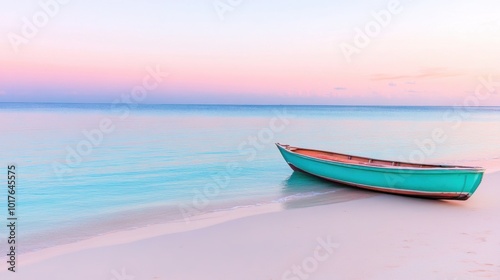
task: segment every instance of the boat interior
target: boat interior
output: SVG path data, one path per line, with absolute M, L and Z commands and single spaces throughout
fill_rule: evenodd
M 396 166 L 400 167 L 421 168 L 432 168 L 455 167 L 453 166 L 433 165 L 419 164 L 407 163 L 403 162 L 393 161 L 380 160 L 362 157 L 348 155 L 330 152 L 316 150 L 306 149 L 284 145 L 281 145 L 286 149 L 295 153 L 311 157 L 331 161 L 338 162 L 361 165 L 365 165 L 381 167 L 389 167 Z

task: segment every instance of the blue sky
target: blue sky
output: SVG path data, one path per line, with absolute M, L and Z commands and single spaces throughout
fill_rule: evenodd
M 51 0 L 36 1 L 3 1 L 0 13 L 0 64 L 0 102 L 110 102 L 140 84 L 147 72 L 146 67 L 159 67 L 170 75 L 149 94 L 144 103 L 303 104 L 424 105 L 453 105 L 462 103 L 481 86 L 480 77 L 500 82 L 500 15 L 500 2 L 487 0 L 473 1 L 326 1 L 239 1 L 142 1 L 118 0 L 96 1 L 68 1 L 64 4 Z M 496 91 L 480 101 L 479 105 L 500 105 L 500 98 Z M 30 24 L 35 26 L 36 32 L 23 33 Z M 43 12 L 48 19 L 44 23 Z

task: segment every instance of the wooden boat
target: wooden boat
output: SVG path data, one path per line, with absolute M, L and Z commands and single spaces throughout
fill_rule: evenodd
M 285 160 L 293 170 L 308 173 L 332 181 L 343 184 L 382 192 L 439 199 L 467 200 L 475 191 L 483 178 L 484 168 L 476 167 L 441 165 L 418 164 L 394 161 L 382 160 L 323 151 L 296 147 L 275 143 Z

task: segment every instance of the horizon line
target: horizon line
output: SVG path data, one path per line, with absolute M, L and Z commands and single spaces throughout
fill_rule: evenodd
M 344 104 L 228 104 L 206 103 L 134 103 L 137 105 L 163 105 L 186 106 L 326 106 L 349 107 L 500 107 L 500 105 L 484 105 L 474 106 L 440 105 L 360 105 L 352 104 L 348 105 Z M 100 102 L 35 102 L 37 101 L 29 102 L 10 102 L 0 101 L 0 104 L 61 104 L 65 104 L 106 105 L 111 105 L 114 103 Z

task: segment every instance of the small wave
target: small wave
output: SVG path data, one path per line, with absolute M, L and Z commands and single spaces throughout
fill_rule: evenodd
M 259 202 L 259 203 L 243 205 L 234 206 L 225 208 L 214 209 L 214 210 L 208 212 L 219 212 L 235 210 L 245 208 L 249 208 L 261 206 L 269 204 L 270 203 L 265 203 Z
M 315 192 L 299 193 L 283 197 L 276 200 L 273 200 L 273 203 L 283 203 L 296 200 L 318 196 L 323 195 L 330 193 L 337 192 L 335 191 L 329 191 L 325 192 Z
M 199 214 L 218 212 L 222 212 L 255 207 L 264 206 L 277 203 L 281 204 L 286 202 L 295 201 L 302 199 L 320 196 L 336 192 L 334 189 L 333 191 L 319 192 L 312 192 L 298 193 L 291 195 L 272 200 L 268 201 L 262 201 L 254 203 L 239 205 L 220 208 L 212 209 Z

